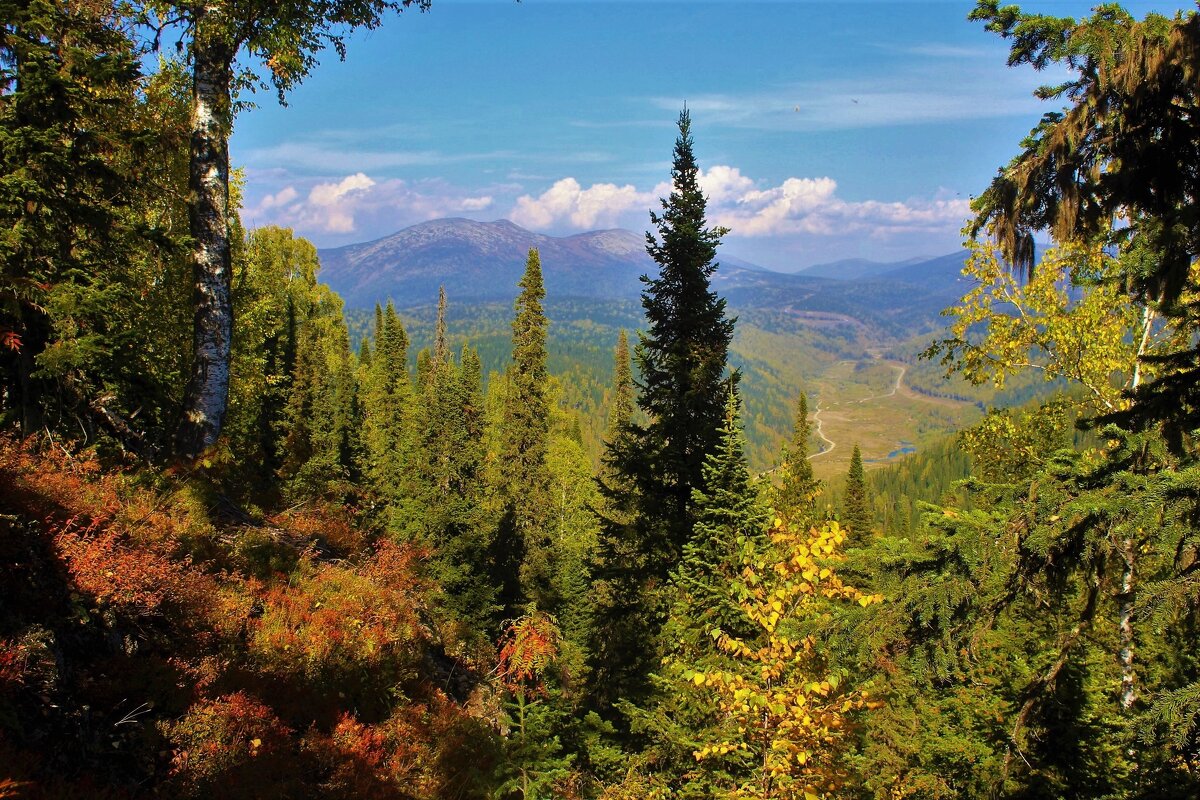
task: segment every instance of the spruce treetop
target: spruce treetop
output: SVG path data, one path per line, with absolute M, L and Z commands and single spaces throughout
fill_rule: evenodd
M 843 507 L 843 526 L 849 529 L 849 535 L 852 545 L 864 543 L 871 532 L 873 524 L 873 514 L 870 508 L 860 447 L 855 443 L 847 477 L 846 490 Z
M 643 305 L 649 329 L 641 336 L 636 356 L 641 377 L 639 404 L 650 420 L 643 437 L 645 457 L 655 464 L 652 478 L 659 488 L 650 488 L 651 516 L 661 517 L 670 546 L 677 553 L 690 534 L 692 522 L 692 489 L 701 486 L 701 472 L 706 456 L 715 451 L 724 413 L 726 359 L 735 321 L 726 317 L 726 302 L 710 289 L 709 278 L 716 268 L 716 248 L 725 229 L 706 226 L 706 200 L 698 184 L 699 171 L 693 151 L 690 116 L 686 110 L 680 114 L 672 169 L 673 191 L 662 203 L 662 214 L 650 213 L 658 235 L 647 233 L 647 252 L 661 267 L 657 278 L 644 277 Z
M 614 353 L 614 367 L 613 396 L 610 408 L 607 440 L 612 443 L 632 420 L 635 407 L 633 378 L 630 362 L 630 354 L 626 332 L 623 328 L 619 331 L 618 341 Z

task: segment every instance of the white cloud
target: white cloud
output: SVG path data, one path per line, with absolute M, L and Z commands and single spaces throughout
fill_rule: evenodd
M 309 193 L 309 202 L 321 205 L 334 205 L 348 194 L 367 189 L 375 185 L 375 181 L 370 178 L 361 171 L 353 175 L 348 176 L 338 183 L 325 183 L 314 186 Z
M 480 197 L 469 197 L 462 200 L 460 206 L 461 210 L 466 211 L 480 211 L 489 208 L 493 203 L 493 198 L 490 196 L 482 196 Z
M 849 235 L 885 238 L 898 234 L 923 233 L 947 234 L 957 232 L 970 213 L 967 200 L 939 198 L 884 202 L 875 200 L 849 201 L 837 196 L 838 183 L 830 177 L 790 177 L 775 185 L 762 185 L 731 165 L 716 165 L 698 175 L 698 182 L 708 198 L 708 216 L 711 223 L 729 228 L 731 237 L 760 238 L 804 235 L 828 238 Z M 537 230 L 581 230 L 624 224 L 636 227 L 644 222 L 646 212 L 672 189 L 666 182 L 643 192 L 633 186 L 598 183 L 585 188 L 573 177 L 562 178 L 540 195 L 522 195 L 508 215 L 515 223 Z
M 354 213 L 360 199 L 365 191 L 376 185 L 375 181 L 360 171 L 336 183 L 323 183 L 315 185 L 309 192 L 306 211 L 309 222 L 330 233 L 348 233 L 355 230 Z
M 494 204 L 494 195 L 471 193 L 438 180 L 411 183 L 400 179 L 376 181 L 361 171 L 338 180 L 318 182 L 311 185 L 303 199 L 295 184 L 290 184 L 272 194 L 268 194 L 245 210 L 247 223 L 252 225 L 275 224 L 296 228 L 301 235 L 328 234 L 343 235 L 352 233 L 364 227 L 368 230 L 389 233 L 407 224 L 451 215 L 484 211 Z
M 729 228 L 732 235 L 748 238 L 805 234 L 813 236 L 835 236 L 853 234 L 884 238 L 896 234 L 925 233 L 935 234 L 957 231 L 970 213 L 969 202 L 963 199 L 923 198 L 886 202 L 874 200 L 848 201 L 837 196 L 837 182 L 830 177 L 810 178 L 792 177 L 773 187 L 751 189 L 738 194 L 710 197 L 709 216 L 714 222 Z
M 258 208 L 262 210 L 285 206 L 290 203 L 298 197 L 298 193 L 293 186 L 286 186 L 274 195 L 268 194 L 258 203 Z
M 640 192 L 632 185 L 617 186 L 611 183 L 597 183 L 585 190 L 574 177 L 568 177 L 558 181 L 539 196 L 524 195 L 518 198 L 510 214 L 512 221 L 520 225 L 536 229 L 544 229 L 567 223 L 573 228 L 584 229 L 616 225 L 619 217 L 632 210 L 647 207 L 653 199 L 653 194 Z
M 731 197 L 736 197 L 754 188 L 754 181 L 747 177 L 742 175 L 739 168 L 721 165 L 717 165 L 702 173 L 698 179 L 701 189 L 712 203 L 724 202 Z

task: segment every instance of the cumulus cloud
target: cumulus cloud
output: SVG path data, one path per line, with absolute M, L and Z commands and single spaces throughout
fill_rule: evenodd
M 308 187 L 306 195 L 292 183 L 262 198 L 246 211 L 249 224 L 277 224 L 296 228 L 301 235 L 329 234 L 343 235 L 355 232 L 361 228 L 388 233 L 405 225 L 425 220 L 457 214 L 484 211 L 495 203 L 491 194 L 475 194 L 438 180 L 411 183 L 400 179 L 376 181 L 361 171 L 334 181 L 318 182 Z
M 483 196 L 479 197 L 470 197 L 462 199 L 460 207 L 464 211 L 479 211 L 487 209 L 492 205 L 494 199 L 490 196 Z
M 575 228 L 582 229 L 616 225 L 619 216 L 638 208 L 646 208 L 653 199 L 653 194 L 640 192 L 632 185 L 617 186 L 611 183 L 597 183 L 585 190 L 575 178 L 569 177 L 558 181 L 539 196 L 524 195 L 519 197 L 510 215 L 513 222 L 526 227 L 537 229 L 551 228 L 566 223 Z
M 376 185 L 375 181 L 360 171 L 336 183 L 322 183 L 312 187 L 308 195 L 307 214 L 310 222 L 331 233 L 348 233 L 355 229 L 354 217 L 355 207 L 365 191 Z
M 849 201 L 838 196 L 838 183 L 831 177 L 788 177 L 774 186 L 755 180 L 730 165 L 716 165 L 698 175 L 698 181 L 708 200 L 708 216 L 711 223 L 729 228 L 733 237 L 758 238 L 801 235 L 831 237 L 849 234 L 879 238 L 908 233 L 944 233 L 957 231 L 970 213 L 967 200 L 939 198 L 886 202 L 877 200 Z M 585 188 L 574 177 L 560 179 L 540 195 L 522 195 L 509 213 L 515 223 L 537 230 L 569 229 L 580 230 L 623 224 L 636 225 L 672 187 L 664 183 L 642 192 L 633 186 L 598 183 Z
M 298 197 L 298 191 L 292 186 L 287 186 L 275 194 L 267 194 L 260 202 L 258 207 L 263 210 L 286 206 Z

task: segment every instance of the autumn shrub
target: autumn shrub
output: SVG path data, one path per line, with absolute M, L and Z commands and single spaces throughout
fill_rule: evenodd
M 182 607 L 193 613 L 205 611 L 215 590 L 214 582 L 210 577 L 192 569 L 188 560 L 178 561 L 149 547 L 132 545 L 125 536 L 110 528 L 99 529 L 95 521 L 84 528 L 72 518 L 54 533 L 54 542 L 77 588 L 103 606 L 111 606 L 133 615 L 163 614 L 166 606 Z
M 291 730 L 261 701 L 243 692 L 234 693 L 195 704 L 181 720 L 160 725 L 161 731 L 174 746 L 170 783 L 175 796 L 187 797 L 251 798 L 288 795 L 287 786 L 300 778 L 295 769 L 295 753 Z
M 468 798 L 488 796 L 497 756 L 495 732 L 435 689 L 421 702 L 399 703 L 389 717 L 371 725 L 345 712 L 330 732 L 310 731 L 303 745 L 324 776 L 320 784 L 320 796 L 334 798 Z
M 306 681 L 343 692 L 357 690 L 378 695 L 416 673 L 429 634 L 419 617 L 426 589 L 415 571 L 419 551 L 389 543 L 381 544 L 374 555 L 360 567 L 339 563 L 318 563 L 310 559 L 302 560 L 287 582 L 275 582 L 264 589 L 259 599 L 262 611 L 251 627 L 249 642 L 250 655 L 265 672 Z
M 364 552 L 368 545 L 368 538 L 361 526 L 356 525 L 348 516 L 348 512 L 343 508 L 325 503 L 315 503 L 310 505 L 296 508 L 268 518 L 268 523 L 287 532 L 293 540 L 316 543 L 320 549 L 340 557 L 349 557 Z

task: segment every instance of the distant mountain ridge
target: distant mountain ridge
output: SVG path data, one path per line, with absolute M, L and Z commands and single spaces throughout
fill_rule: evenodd
M 320 251 L 322 278 L 343 296 L 349 307 L 365 307 L 392 297 L 400 306 L 429 302 L 443 283 L 456 300 L 495 300 L 515 297 L 530 247 L 539 249 L 547 291 L 560 296 L 591 296 L 613 299 L 629 297 L 640 290 L 639 276 L 655 267 L 640 236 L 624 230 L 595 231 L 567 237 L 553 237 L 528 231 L 508 221 L 480 222 L 463 219 L 440 219 L 415 225 L 374 241 Z
M 320 251 L 322 279 L 343 297 L 348 308 L 368 308 L 392 298 L 400 308 L 434 305 L 439 287 L 444 285 L 453 304 L 504 301 L 515 298 L 529 249 L 538 248 L 548 297 L 603 301 L 638 299 L 643 288 L 641 274 L 657 275 L 657 265 L 645 252 L 645 236 L 622 229 L 593 231 L 562 237 L 534 233 L 506 220 L 487 222 L 455 218 L 423 222 L 377 240 Z M 846 324 L 877 326 L 895 336 L 907 328 L 928 328 L 940 311 L 963 294 L 959 274 L 966 253 L 961 252 L 932 259 L 906 261 L 889 264 L 850 259 L 792 274 L 778 273 L 721 252 L 712 284 L 734 308 L 771 310 L 807 319 L 842 318 Z

